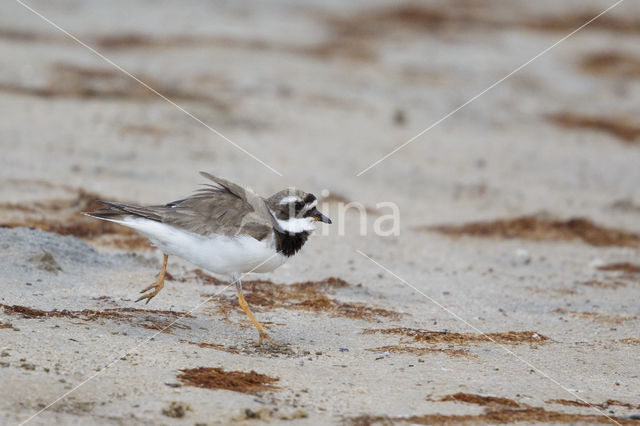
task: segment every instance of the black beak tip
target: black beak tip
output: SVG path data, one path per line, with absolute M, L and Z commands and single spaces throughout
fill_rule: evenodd
M 327 224 L 331 224 L 333 222 L 328 217 L 324 215 L 320 212 L 316 210 L 313 216 L 316 220 Z

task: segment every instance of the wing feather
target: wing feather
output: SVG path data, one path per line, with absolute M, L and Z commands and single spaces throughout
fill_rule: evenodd
M 240 234 L 247 234 L 259 240 L 265 239 L 274 228 L 280 228 L 267 207 L 264 199 L 248 189 L 221 178 L 216 177 L 205 172 L 200 172 L 201 175 L 214 182 L 214 184 L 206 184 L 191 197 L 169 203 L 164 205 L 146 206 L 138 206 L 106 201 L 100 201 L 107 207 L 96 212 L 87 213 L 91 216 L 109 220 L 121 218 L 128 215 L 132 215 L 160 222 L 204 236 L 215 234 L 234 236 Z

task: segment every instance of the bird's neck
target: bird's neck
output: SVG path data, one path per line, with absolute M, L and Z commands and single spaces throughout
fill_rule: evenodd
M 310 233 L 309 231 L 304 231 L 296 233 L 290 233 L 288 232 L 282 233 L 274 229 L 275 236 L 276 250 L 281 253 L 285 256 L 289 257 L 293 255 L 300 250 L 307 240 Z

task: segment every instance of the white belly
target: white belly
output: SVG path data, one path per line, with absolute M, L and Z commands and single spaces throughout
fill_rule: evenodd
M 231 237 L 216 235 L 206 237 L 186 231 L 158 222 L 140 218 L 126 218 L 121 223 L 139 231 L 147 236 L 153 244 L 162 250 L 166 254 L 178 256 L 202 268 L 214 273 L 232 276 L 236 274 L 250 272 L 270 272 L 282 265 L 288 258 L 276 251 L 273 236 L 260 241 L 246 235 Z

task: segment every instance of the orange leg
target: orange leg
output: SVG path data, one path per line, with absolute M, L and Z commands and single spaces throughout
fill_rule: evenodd
M 168 254 L 163 254 L 162 268 L 156 282 L 142 290 L 140 293 L 149 292 L 144 294 L 139 298 L 135 301 L 137 302 L 141 300 L 146 299 L 146 303 L 148 304 L 150 300 L 154 297 L 161 291 L 164 286 L 164 282 L 165 276 L 168 257 Z
M 278 345 L 278 343 L 270 338 L 268 334 L 262 325 L 257 320 L 249 308 L 248 304 L 245 299 L 243 295 L 241 285 L 239 280 L 236 284 L 239 303 L 240 306 L 251 321 L 257 329 L 259 333 L 259 344 L 263 344 L 263 338 L 273 345 Z

